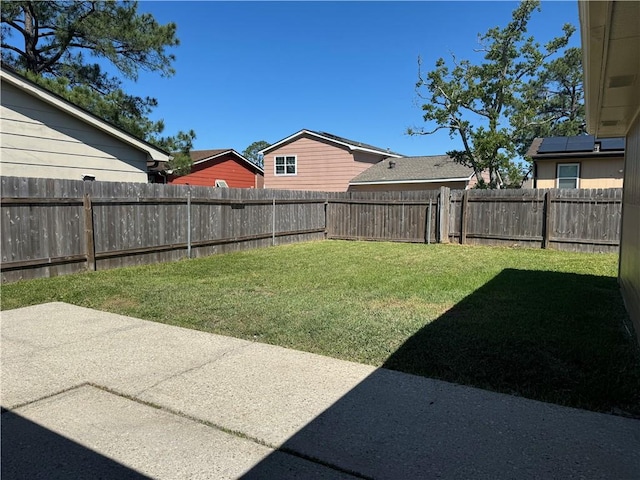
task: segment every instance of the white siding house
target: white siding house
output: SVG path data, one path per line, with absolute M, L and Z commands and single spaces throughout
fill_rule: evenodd
M 0 175 L 7 176 L 70 179 L 94 179 L 100 181 L 134 182 L 147 183 L 148 166 L 171 159 L 167 153 L 125 132 L 10 71 L 1 69 L 0 143 Z

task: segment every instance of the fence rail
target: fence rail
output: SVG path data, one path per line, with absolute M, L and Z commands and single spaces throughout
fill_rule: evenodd
M 3 282 L 147 263 L 154 263 L 209 255 L 228 251 L 310 240 L 337 239 L 429 243 L 455 242 L 473 244 L 504 244 L 580 251 L 617 252 L 619 240 L 622 194 L 620 189 L 596 190 L 576 190 L 450 191 L 446 187 L 436 191 L 410 192 L 363 192 L 341 193 L 240 189 L 220 189 L 171 185 L 114 183 L 1 177 L 1 273 Z

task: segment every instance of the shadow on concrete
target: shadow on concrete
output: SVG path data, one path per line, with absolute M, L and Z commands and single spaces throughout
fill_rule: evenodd
M 1 421 L 1 479 L 6 480 L 62 479 L 66 480 L 85 479 L 113 479 L 140 480 L 149 478 L 121 464 L 20 416 L 2 407 Z
M 333 465 L 341 472 L 350 472 L 366 478 L 634 478 L 640 470 L 640 455 L 632 455 L 617 446 L 640 446 L 634 420 L 571 409 L 464 386 L 460 383 L 536 398 L 543 394 L 547 399 L 562 395 L 579 403 L 584 388 L 600 390 L 605 402 L 633 388 L 634 376 L 614 375 L 600 386 L 590 383 L 588 374 L 592 366 L 628 350 L 629 367 L 635 364 L 621 321 L 624 312 L 615 278 L 536 271 L 506 270 L 412 336 L 377 370 L 289 439 L 279 449 Z M 262 463 L 257 465 L 243 479 L 266 478 Z M 625 358 L 618 358 L 601 369 L 624 365 Z M 607 351 L 612 344 L 622 346 L 619 352 Z M 637 391 L 626 400 L 637 399 Z M 416 374 L 409 376 L 392 370 Z M 447 381 L 424 377 L 438 377 Z

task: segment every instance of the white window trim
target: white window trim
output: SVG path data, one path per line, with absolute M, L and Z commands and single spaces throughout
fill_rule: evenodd
M 580 188 L 580 163 L 558 163 L 556 167 L 556 188 L 562 188 L 559 186 L 560 182 L 560 174 L 559 176 L 560 167 L 569 166 L 576 166 L 577 168 L 577 176 L 575 177 L 576 181 L 576 187 L 574 188 Z M 572 177 L 562 177 L 565 178 L 574 178 Z
M 279 154 L 281 155 L 274 155 L 274 176 L 296 176 L 297 174 L 298 169 L 297 160 L 297 155 L 283 154 Z M 293 157 L 295 162 L 294 164 L 295 166 L 295 173 L 286 173 L 286 159 L 292 157 Z M 276 160 L 279 156 L 285 159 L 284 168 L 284 173 L 277 173 L 277 167 Z

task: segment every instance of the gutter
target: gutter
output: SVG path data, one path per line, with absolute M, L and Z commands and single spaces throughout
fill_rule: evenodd
M 536 161 L 545 160 L 555 160 L 565 158 L 577 158 L 579 157 L 587 159 L 593 159 L 611 157 L 624 156 L 626 150 L 616 150 L 618 151 L 592 152 L 579 152 L 567 153 L 557 154 L 559 153 L 551 154 L 546 154 L 531 156 L 532 160 Z
M 455 178 L 445 178 L 429 179 L 407 180 L 369 181 L 349 182 L 349 185 L 373 185 L 396 184 L 401 184 L 405 183 L 414 184 L 426 183 L 449 182 L 456 182 L 469 181 L 470 177 L 457 177 Z

